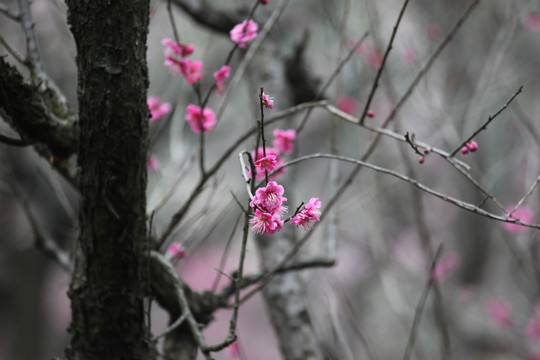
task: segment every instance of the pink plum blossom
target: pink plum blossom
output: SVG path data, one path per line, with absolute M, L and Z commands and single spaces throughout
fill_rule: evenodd
M 279 149 L 281 151 L 286 154 L 292 153 L 293 143 L 296 138 L 296 131 L 293 129 L 286 130 L 276 129 L 273 131 L 274 139 L 273 144 L 275 148 Z
M 193 53 L 194 49 L 194 46 L 190 44 L 189 45 L 177 43 L 169 38 L 164 38 L 161 42 L 162 45 L 166 46 L 165 51 L 165 55 L 167 56 L 172 55 L 174 54 L 179 56 L 180 57 L 184 57 L 189 55 Z
M 304 229 L 308 229 L 312 227 L 312 222 L 317 222 L 320 220 L 321 210 L 320 212 L 321 203 L 318 198 L 311 198 L 307 204 L 305 204 L 304 208 L 290 220 L 292 224 L 296 224 L 298 229 L 300 225 L 304 227 Z
M 148 169 L 152 171 L 155 171 L 159 169 L 160 168 L 160 164 L 156 156 L 154 155 L 150 155 L 148 159 Z
M 215 87 L 216 85 L 216 92 L 221 95 L 224 91 L 224 82 L 230 75 L 230 67 L 226 65 L 223 65 L 220 69 L 213 74 L 213 76 L 216 82 Z
M 238 358 L 240 355 L 240 347 L 238 342 L 233 342 L 226 348 L 226 352 L 229 357 L 234 358 Z
M 180 260 L 186 256 L 186 251 L 184 247 L 179 243 L 178 242 L 174 242 L 170 244 L 170 245 L 167 249 L 165 256 L 168 259 Z
M 272 109 L 274 105 L 273 100 L 273 98 L 263 92 L 262 95 L 262 102 L 265 108 Z
M 165 60 L 164 65 L 168 67 L 170 71 L 176 74 L 182 74 L 190 85 L 201 79 L 202 75 L 203 65 L 202 61 L 193 61 L 185 57 L 193 53 L 194 49 L 193 45 L 186 45 L 177 43 L 168 38 L 164 38 L 161 42 L 165 47 Z
M 189 84 L 193 84 L 202 78 L 203 63 L 200 61 L 193 61 L 189 59 L 183 59 L 180 61 L 181 65 L 181 71 L 184 76 L 186 80 Z
M 186 119 L 189 124 L 193 132 L 199 133 L 202 131 L 205 133 L 207 133 L 215 126 L 216 120 L 214 112 L 209 108 L 205 108 L 202 112 L 200 107 L 192 104 L 187 106 L 186 113 Z
M 254 40 L 257 36 L 258 24 L 251 20 L 244 20 L 243 22 L 234 26 L 230 33 L 231 40 L 237 44 L 241 48 L 245 48 L 246 44 Z
M 337 99 L 337 104 L 336 104 L 338 109 L 348 114 L 353 115 L 356 113 L 358 106 L 356 100 L 350 97 L 341 97 Z
M 163 116 L 171 111 L 171 105 L 166 102 L 162 102 L 158 96 L 151 96 L 147 98 L 147 104 L 149 108 L 151 116 L 149 120 L 151 122 L 156 122 L 160 120 Z
M 525 26 L 530 29 L 533 30 L 540 30 L 540 13 L 538 12 L 530 12 L 525 18 Z
M 511 312 L 511 307 L 509 303 L 500 300 L 495 298 L 493 298 L 487 301 L 485 308 L 486 313 L 490 316 L 497 325 L 503 328 L 510 328 L 513 326 L 513 322 Z
M 283 160 L 280 156 L 278 148 L 266 147 L 266 156 L 273 155 L 276 159 L 276 168 L 281 166 L 283 164 Z M 256 163 L 256 161 L 264 156 L 263 147 L 260 147 L 259 146 L 256 157 L 254 152 L 251 154 Z M 265 178 L 265 172 L 256 167 L 256 173 L 255 178 L 257 181 L 261 180 Z M 283 167 L 269 178 L 275 180 L 279 174 L 283 173 L 287 170 Z M 251 176 L 250 172 L 248 171 L 249 175 Z
M 270 181 L 266 187 L 262 187 L 256 190 L 256 193 L 253 199 L 250 203 L 250 206 L 259 208 L 264 211 L 272 214 L 276 213 L 280 214 L 287 209 L 283 204 L 288 198 L 283 197 L 284 191 L 283 186 L 279 185 L 274 181 Z
M 523 222 L 528 223 L 532 221 L 533 217 L 533 212 L 530 207 L 526 205 L 522 205 L 507 219 L 511 220 L 515 220 L 517 219 Z M 528 229 L 517 224 L 509 223 L 504 222 L 503 225 L 504 229 L 510 233 L 514 234 L 518 234 Z M 506 209 L 509 211 L 514 208 L 513 204 Z
M 433 268 L 432 273 L 432 277 L 433 281 L 438 283 L 442 282 L 449 277 L 453 270 L 459 265 L 460 261 L 459 256 L 454 252 L 448 252 L 443 255 L 438 259 Z
M 257 232 L 263 233 L 267 235 L 270 235 L 280 231 L 283 225 L 283 222 L 279 213 L 272 214 L 261 211 L 259 209 L 255 209 L 255 213 L 249 222 L 253 225 L 253 229 Z
M 268 156 L 259 159 L 259 160 L 255 161 L 255 165 L 257 168 L 257 170 L 262 172 L 266 171 L 270 172 L 271 171 L 275 168 L 277 163 L 276 156 L 274 155 L 266 155 Z

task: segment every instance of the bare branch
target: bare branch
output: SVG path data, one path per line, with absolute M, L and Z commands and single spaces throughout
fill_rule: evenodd
M 503 112 L 514 99 L 516 96 L 520 94 L 523 88 L 523 85 L 521 85 L 517 92 L 513 94 L 507 102 L 494 114 L 489 116 L 487 121 L 478 129 L 470 136 L 450 154 L 451 157 L 455 156 L 462 147 L 464 146 L 475 137 L 482 131 L 487 129 L 487 127 L 499 114 Z
M 23 147 L 31 145 L 35 143 L 33 140 L 27 139 L 26 140 L 22 139 L 16 139 L 0 134 L 0 142 L 4 143 L 8 145 L 19 147 Z
M 21 19 L 20 15 L 13 12 L 9 10 L 7 6 L 1 3 L 0 4 L 0 13 L 4 15 L 14 21 L 19 22 Z
M 398 18 L 395 24 L 389 41 L 379 69 L 373 82 L 371 90 L 368 96 L 368 99 L 365 106 L 359 121 L 359 124 L 363 124 L 368 111 L 372 100 L 379 83 L 379 80 L 383 70 L 385 67 L 386 61 L 392 48 L 394 39 L 397 33 L 398 28 L 406 8 L 410 0 L 405 0 L 400 11 Z
M 17 61 L 22 64 L 26 64 L 26 62 L 24 58 L 13 48 L 12 48 L 6 40 L 1 36 L 0 37 L 0 42 L 5 48 L 12 57 Z
M 514 212 L 518 209 L 531 194 L 538 185 L 540 181 L 540 174 L 527 192 L 518 202 L 513 208 L 512 210 L 507 213 L 505 217 L 511 217 Z
M 184 11 L 200 24 L 204 25 L 213 30 L 227 35 L 231 29 L 237 24 L 243 21 L 248 12 L 247 9 L 241 9 L 231 12 L 220 11 L 214 8 L 210 9 L 208 7 L 208 2 L 193 1 L 187 0 L 173 0 L 173 3 Z
M 64 251 L 53 241 L 43 234 L 39 227 L 38 223 L 31 211 L 29 206 L 20 189 L 15 179 L 13 174 L 10 175 L 10 184 L 14 194 L 19 201 L 28 220 L 34 236 L 34 246 L 61 266 L 66 271 L 71 274 L 73 267 L 69 254 Z
M 479 4 L 480 0 L 474 0 L 460 17 L 450 31 L 446 35 L 442 42 L 438 46 L 426 63 L 417 74 L 412 82 L 388 115 L 384 122 L 386 123 L 392 120 L 403 105 L 407 100 L 419 82 L 430 69 L 434 62 L 453 38 L 464 22 L 470 15 L 475 7 Z
M 405 352 L 402 360 L 407 360 L 410 358 L 416 337 L 421 318 L 426 301 L 429 294 L 430 289 L 434 282 L 433 280 L 432 273 L 434 267 L 440 255 L 442 248 L 442 244 L 437 251 L 432 261 L 431 270 L 429 274 L 428 279 L 420 297 L 415 313 L 413 324 L 410 333 L 409 338 Z

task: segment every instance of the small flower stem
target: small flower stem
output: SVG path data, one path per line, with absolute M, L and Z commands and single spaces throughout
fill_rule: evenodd
M 262 142 L 263 152 L 263 157 L 266 157 L 266 141 L 264 133 L 264 111 L 263 98 L 264 88 L 260 86 L 259 100 L 260 98 L 260 109 L 261 119 L 259 124 Z M 265 174 L 266 186 L 268 183 L 268 172 L 266 168 L 265 170 Z M 258 147 L 255 152 L 258 153 Z M 255 159 L 256 162 L 259 159 Z
M 486 130 L 487 127 L 499 114 L 503 112 L 514 99 L 516 96 L 520 94 L 523 88 L 522 84 L 517 91 L 517 92 L 513 94 L 507 102 L 494 114 L 489 116 L 487 121 L 470 136 L 457 147 L 449 156 L 452 157 L 456 155 L 460 149 L 464 146 L 480 133 L 481 131 Z
M 180 44 L 180 39 L 176 24 L 173 13 L 171 5 L 172 0 L 168 0 L 167 3 L 167 10 L 169 18 L 173 32 L 175 41 L 176 43 Z

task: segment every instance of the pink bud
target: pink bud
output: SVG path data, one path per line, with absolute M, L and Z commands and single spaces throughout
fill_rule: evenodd
M 366 113 L 367 116 L 371 118 L 375 117 L 376 113 L 372 110 L 368 110 Z
M 418 160 L 419 163 L 422 164 L 424 163 L 425 159 L 423 156 L 420 156 Z
M 423 151 L 425 155 L 426 153 L 426 155 L 429 154 L 430 150 L 427 148 L 426 147 Z
M 477 145 L 476 141 L 471 141 L 466 144 L 467 148 L 472 152 L 475 152 L 478 148 L 478 143 Z
M 173 242 L 169 247 L 167 250 L 166 254 L 166 258 L 170 259 L 179 260 L 185 257 L 186 253 L 186 250 L 179 243 L 175 242 Z
M 469 152 L 469 148 L 467 146 L 463 146 L 461 149 L 462 154 L 464 154 L 464 155 L 468 153 Z

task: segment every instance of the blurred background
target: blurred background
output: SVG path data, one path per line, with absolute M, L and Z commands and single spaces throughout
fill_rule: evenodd
M 539 231 L 500 223 L 464 210 L 425 193 L 394 177 L 363 168 L 302 250 L 303 259 L 327 254 L 328 242 L 337 242 L 335 267 L 302 271 L 306 281 L 305 297 L 316 332 L 328 359 L 394 359 L 403 357 L 419 300 L 430 274 L 431 255 L 442 244 L 439 263 L 433 274 L 439 289 L 431 292 L 423 311 L 412 359 L 440 359 L 442 321 L 448 330 L 453 359 L 540 359 L 540 314 L 534 311 L 540 296 Z M 469 165 L 472 177 L 505 208 L 510 209 L 533 187 L 540 172 L 540 4 L 537 0 L 482 1 L 467 18 L 388 127 L 401 134 L 408 132 L 423 142 L 451 152 L 506 103 L 522 84 L 524 88 L 511 105 L 475 138 L 479 150 L 456 156 Z M 267 117 L 298 103 L 299 95 L 314 96 L 285 75 L 284 68 L 303 69 L 316 87 L 324 83 L 362 34 L 370 32 L 321 98 L 352 115 L 361 115 L 403 2 L 395 0 L 292 0 L 246 70 L 230 98 L 211 94 L 208 107 L 224 111 L 207 139 L 206 160 L 210 167 L 243 132 L 255 125 L 259 114 L 258 90 L 261 85 L 274 98 L 275 108 L 266 112 Z M 71 279 L 66 272 L 34 247 L 32 230 L 12 184 L 19 186 L 41 229 L 69 253 L 77 239 L 77 193 L 31 148 L 14 148 L 0 142 L 0 360 L 48 359 L 61 355 L 69 340 L 70 308 L 66 293 Z M 148 212 L 156 211 L 152 230 L 159 235 L 196 185 L 199 174 L 195 156 L 199 138 L 185 122 L 185 106 L 198 100 L 192 86 L 165 68 L 163 38 L 174 38 L 165 1 L 152 1 L 148 42 L 149 94 L 171 104 L 172 111 L 150 125 L 152 157 L 148 182 Z M 176 264 L 180 277 L 195 290 L 211 290 L 221 268 L 226 274 L 236 269 L 242 230 L 235 222 L 241 212 L 231 193 L 244 203 L 248 200 L 237 155 L 241 149 L 254 150 L 254 138 L 238 147 L 207 186 L 171 239 L 183 245 L 187 255 Z M 376 115 L 365 122 L 379 127 L 469 5 L 470 1 L 414 0 L 407 7 L 370 108 Z M 499 208 L 444 159 L 430 152 L 421 165 L 413 149 L 407 144 L 383 136 L 368 162 L 408 175 L 435 190 L 504 216 Z M 75 48 L 66 19 L 66 4 L 53 0 L 33 0 L 32 9 L 39 46 L 47 71 L 60 87 L 73 107 L 77 107 Z M 376 135 L 365 129 L 337 119 L 323 109 L 315 109 L 295 142 L 294 156 L 333 152 L 360 159 Z M 325 159 L 303 161 L 281 177 L 289 184 L 284 195 L 297 201 L 288 205 L 291 210 L 315 196 L 325 205 L 355 166 Z M 228 349 L 216 354 L 216 359 L 280 360 L 279 348 L 260 295 L 241 307 L 238 332 L 240 356 Z M 195 45 L 192 59 L 205 62 L 200 87 L 205 95 L 233 45 L 228 35 L 199 24 L 173 3 L 173 11 L 181 42 Z M 21 26 L 0 13 L 0 37 L 21 55 L 27 52 Z M 525 222 L 540 223 L 539 192 L 536 188 L 513 215 Z M 218 311 L 214 322 L 205 331 L 210 344 L 226 338 L 230 311 Z M 208 9 L 245 14 L 252 2 L 242 0 L 202 1 Z M 273 128 L 290 129 L 299 126 L 305 113 L 292 115 L 264 129 L 271 143 Z M 151 326 L 156 334 L 167 328 L 167 314 L 153 305 Z M 283 1 L 274 0 L 254 14 L 260 28 Z M 252 241 L 247 249 L 247 273 L 257 273 L 260 261 Z M 246 51 L 235 52 L 230 69 L 233 77 Z M 1 44 L 0 54 L 29 75 Z M 2 6 L 18 14 L 17 1 L 1 0 Z M 224 266 L 220 266 L 226 243 L 235 230 Z M 0 121 L 0 133 L 16 137 L 5 121 Z M 303 45 L 303 60 L 294 57 Z M 221 277 L 218 288 L 229 282 Z

